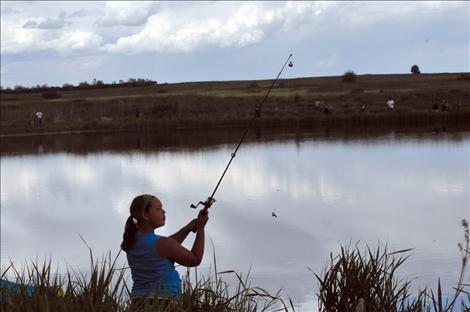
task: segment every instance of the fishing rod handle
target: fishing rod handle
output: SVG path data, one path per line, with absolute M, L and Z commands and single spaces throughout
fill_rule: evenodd
M 206 210 L 211 207 L 212 204 L 216 202 L 215 198 L 209 197 L 204 202 L 200 201 L 199 202 L 197 205 L 191 204 L 190 207 L 194 209 L 198 207 L 200 205 L 204 206 L 203 210 L 204 209 Z

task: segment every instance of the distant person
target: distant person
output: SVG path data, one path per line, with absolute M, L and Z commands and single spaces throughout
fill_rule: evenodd
M 449 112 L 450 110 L 450 108 L 446 100 L 444 99 L 442 99 L 441 102 L 441 111 L 444 112 Z
M 39 129 L 42 125 L 43 113 L 41 111 L 37 111 L 35 114 L 36 127 L 37 126 Z
M 360 109 L 361 114 L 362 113 L 366 112 L 367 108 L 366 104 L 362 103 L 361 102 Z
M 133 283 L 131 292 L 132 304 L 143 305 L 146 299 L 167 302 L 169 298 L 174 297 L 179 298 L 182 294 L 181 279 L 174 266 L 174 262 L 187 267 L 194 267 L 200 265 L 204 252 L 204 229 L 208 219 L 208 209 L 214 201 L 208 199 L 205 203 L 205 208 L 200 211 L 197 218 L 193 220 L 174 234 L 167 237 L 155 234 L 154 230 L 165 225 L 166 213 L 160 200 L 152 195 L 145 194 L 134 198 L 130 207 L 130 215 L 127 219 L 121 247 L 127 254 L 127 258 L 131 271 Z M 191 251 L 181 245 L 190 232 L 195 232 L 196 236 Z
M 319 99 L 315 99 L 317 100 L 314 100 L 314 109 L 318 111 L 320 109 L 321 105 L 321 101 Z
M 389 110 L 394 110 L 395 106 L 395 102 L 393 98 L 389 98 L 386 103 L 386 106 L 387 104 Z

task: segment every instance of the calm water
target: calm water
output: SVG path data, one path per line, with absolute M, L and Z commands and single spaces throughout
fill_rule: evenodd
M 362 245 L 388 244 L 391 250 L 415 248 L 400 272 L 403 277 L 415 279 L 415 285 L 436 287 L 438 276 L 449 291 L 457 280 L 460 258 L 457 243 L 464 239 L 460 220 L 469 218 L 469 165 L 470 137 L 468 133 L 398 134 L 339 136 L 320 134 L 291 134 L 256 133 L 242 146 L 216 196 L 217 201 L 211 210 L 207 233 L 208 242 L 201 270 L 208 270 L 212 262 L 212 252 L 216 253 L 218 271 L 232 269 L 245 273 L 250 270 L 252 284 L 274 291 L 283 287 L 283 294 L 290 296 L 301 310 L 311 310 L 315 303 L 316 282 L 308 267 L 320 274 L 331 252 L 337 252 L 341 244 L 360 241 Z M 193 132 L 185 135 L 146 136 L 130 135 L 80 136 L 2 139 L 1 176 L 1 264 L 3 269 L 12 260 L 19 265 L 30 259 L 50 257 L 62 272 L 69 265 L 78 270 L 88 270 L 89 252 L 79 238 L 80 233 L 99 257 L 110 250 L 115 254 L 121 241 L 123 226 L 128 214 L 128 207 L 133 197 L 142 193 L 156 194 L 162 201 L 167 213 L 167 224 L 159 233 L 169 236 L 197 215 L 188 205 L 209 196 L 229 158 L 239 134 L 217 132 L 197 134 Z M 193 243 L 191 236 L 185 243 L 188 248 Z M 124 256 L 119 263 L 126 265 Z M 272 217 L 273 210 L 278 217 Z

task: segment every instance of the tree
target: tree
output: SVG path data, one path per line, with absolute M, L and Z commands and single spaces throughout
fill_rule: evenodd
M 24 86 L 20 85 L 15 85 L 14 88 L 15 92 L 24 92 L 26 89 Z
M 417 66 L 416 64 L 412 66 L 411 69 L 411 73 L 415 74 L 417 75 L 421 73 L 418 64 Z
M 87 81 L 83 81 L 85 82 L 80 82 L 78 86 L 80 87 L 78 88 L 87 88 L 89 85 Z
M 355 72 L 351 70 L 350 70 L 346 72 L 345 72 L 342 77 L 342 81 L 345 82 L 355 82 L 357 76 Z

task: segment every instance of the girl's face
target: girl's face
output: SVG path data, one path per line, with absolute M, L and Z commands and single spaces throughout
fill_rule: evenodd
M 151 199 L 151 204 L 148 210 L 149 211 L 144 211 L 143 215 L 144 219 L 145 220 L 153 227 L 155 228 L 163 226 L 165 223 L 165 211 L 162 206 L 162 204 L 159 199 L 155 197 Z

